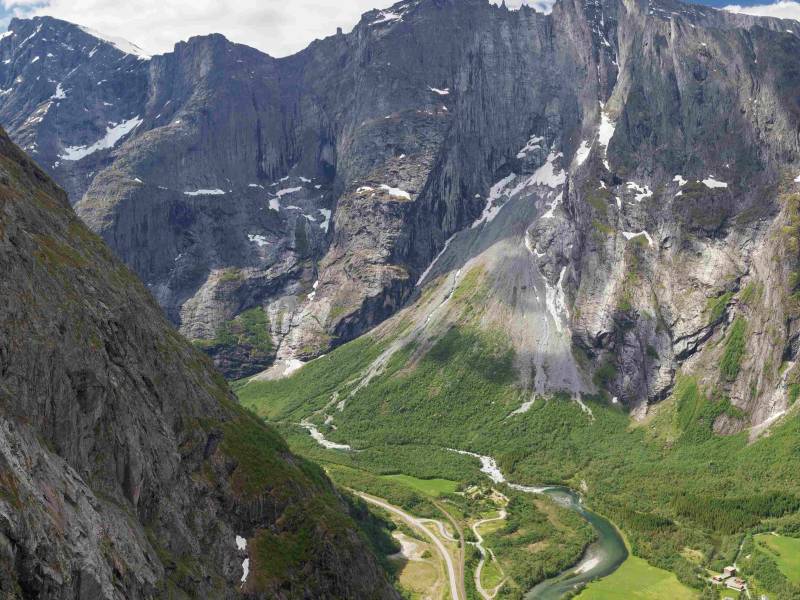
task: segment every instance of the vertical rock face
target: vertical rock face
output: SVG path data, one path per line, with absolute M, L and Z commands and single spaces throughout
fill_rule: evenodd
M 74 598 L 251 597 L 274 598 L 331 597 L 396 598 L 341 499 L 318 468 L 292 455 L 277 434 L 240 409 L 224 382 L 205 357 L 173 331 L 145 287 L 73 213 L 63 192 L 0 131 L 0 425 L 0 589 L 7 598 Z
M 565 357 L 552 381 L 536 378 L 538 391 L 606 389 L 615 398 L 639 410 L 669 393 L 677 370 L 684 367 L 718 388 L 752 418 L 718 423 L 725 431 L 760 423 L 786 409 L 786 390 L 796 377 L 779 364 L 794 364 L 794 312 L 786 303 L 793 290 L 742 301 L 745 290 L 766 288 L 787 275 L 771 264 L 787 250 L 783 224 L 792 220 L 791 204 L 778 198 L 797 191 L 800 27 L 795 21 L 754 18 L 671 1 L 559 0 L 547 16 L 526 8 L 514 11 L 479 0 L 414 0 L 365 14 L 352 33 L 320 40 L 293 57 L 275 59 L 217 36 L 196 38 L 148 61 L 99 41 L 72 25 L 52 20 L 15 21 L 0 46 L 4 87 L 0 110 L 13 132 L 69 190 L 80 215 L 144 278 L 172 321 L 206 349 L 231 377 L 249 374 L 279 361 L 272 374 L 365 332 L 414 299 L 417 282 L 454 234 L 485 226 L 507 200 L 526 198 L 538 211 L 513 208 L 527 227 L 506 237 L 525 245 L 521 256 L 495 263 L 498 294 L 516 289 L 506 269 L 524 259 L 540 276 L 543 318 L 565 322 L 552 353 L 579 356 L 580 375 Z M 747 359 L 722 379 L 716 365 L 737 316 L 776 332 L 768 345 L 763 336 L 748 336 Z M 69 105 L 72 78 L 110 69 L 128 83 L 105 115 L 93 99 L 100 89 L 74 93 L 82 107 Z M 471 245 L 453 242 L 426 278 L 430 282 L 447 265 L 463 265 L 502 234 L 494 231 Z M 538 368 L 545 364 L 525 331 L 515 324 L 511 336 Z M 120 123 L 131 130 L 105 149 L 95 142 Z M 68 45 L 53 63 L 31 58 L 47 45 Z M 68 99 L 34 115 L 59 84 Z

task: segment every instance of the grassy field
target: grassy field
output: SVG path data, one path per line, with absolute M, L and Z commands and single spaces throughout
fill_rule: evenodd
M 800 584 L 800 539 L 771 534 L 760 534 L 755 537 L 756 541 L 764 544 L 777 564 L 781 572 L 794 584 Z
M 650 565 L 645 560 L 631 555 L 617 571 L 608 577 L 592 583 L 577 597 L 581 600 L 687 600 L 698 597 L 698 593 L 680 583 L 674 574 Z
M 445 479 L 423 479 L 401 474 L 396 474 L 392 475 L 385 475 L 380 478 L 402 484 L 429 496 L 438 497 L 444 494 L 449 494 L 456 491 L 458 484 L 457 482 Z

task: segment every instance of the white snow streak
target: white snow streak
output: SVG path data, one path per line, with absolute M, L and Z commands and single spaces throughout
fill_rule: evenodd
M 387 192 L 390 197 L 397 198 L 405 200 L 411 200 L 411 195 L 407 192 L 399 188 L 395 188 L 385 184 L 381 184 L 380 189 Z
M 446 96 L 450 94 L 450 89 L 448 88 L 440 89 L 432 87 L 427 88 L 432 92 L 438 95 L 442 96 Z
M 320 224 L 320 228 L 324 230 L 327 233 L 329 229 L 331 216 L 332 215 L 332 211 L 328 209 L 319 209 L 320 213 L 324 216 L 324 221 Z
M 352 449 L 349 445 L 337 443 L 327 440 L 323 434 L 319 431 L 315 425 L 307 421 L 303 421 L 299 425 L 307 430 L 308 430 L 313 439 L 320 445 L 327 449 L 349 451 Z
M 641 202 L 643 199 L 648 198 L 653 196 L 653 192 L 649 188 L 648 186 L 641 186 L 634 182 L 630 181 L 626 184 L 628 188 L 637 192 L 635 199 L 637 202 Z
M 532 136 L 528 141 L 525 146 L 518 152 L 517 157 L 519 159 L 524 159 L 526 155 L 534 150 L 541 149 L 540 143 L 544 141 L 544 137 Z
M 706 187 L 713 189 L 716 188 L 728 188 L 728 183 L 716 180 L 713 176 L 710 176 L 702 181 Z
M 481 215 L 472 225 L 473 229 L 486 222 L 490 222 L 495 218 L 501 207 L 497 202 L 503 195 L 507 195 L 506 190 L 509 184 L 516 178 L 516 174 L 512 173 L 493 185 L 490 190 L 485 207 Z
M 267 240 L 265 236 L 258 234 L 248 234 L 248 238 L 251 243 L 254 243 L 261 247 L 267 246 L 269 242 Z
M 554 189 L 564 184 L 566 180 L 566 173 L 562 170 L 556 170 L 554 164 L 557 159 L 563 156 L 562 153 L 551 152 L 548 156 L 546 163 L 537 170 L 528 182 L 530 184 L 542 185 L 550 187 Z
M 68 161 L 77 161 L 98 151 L 113 148 L 119 141 L 130 133 L 142 123 L 142 119 L 138 116 L 107 128 L 106 134 L 97 142 L 89 146 L 80 146 L 68 147 L 64 149 L 63 153 L 59 155 L 60 159 Z
M 576 153 L 575 158 L 575 162 L 577 166 L 581 166 L 586 160 L 589 156 L 591 152 L 591 146 L 585 139 L 581 144 Z
M 447 239 L 442 249 L 433 260 L 427 268 L 422 274 L 417 281 L 416 285 L 418 288 L 421 284 L 429 274 L 434 266 L 449 247 L 452 241 L 457 234 L 455 234 L 448 239 Z
M 565 294 L 563 287 L 563 282 L 566 275 L 567 268 L 563 267 L 556 287 L 552 287 L 545 278 L 546 294 L 546 305 L 556 327 L 557 333 L 562 333 L 563 329 L 562 319 L 563 315 L 568 317 L 568 310 L 566 306 Z
M 185 191 L 183 195 L 192 196 L 196 196 L 219 195 L 223 195 L 226 193 L 222 190 L 217 188 L 215 189 L 201 189 L 193 191 Z
M 59 100 L 64 99 L 66 98 L 66 94 L 63 88 L 61 83 L 58 83 L 54 94 L 51 98 L 55 100 Z
M 653 247 L 654 245 L 653 239 L 647 231 L 642 231 L 637 233 L 629 232 L 622 232 L 622 233 L 626 240 L 630 240 L 637 237 L 642 236 L 646 237 L 650 247 Z
M 151 57 L 139 47 L 121 38 L 108 36 L 83 26 L 79 26 L 80 29 L 93 37 L 110 44 L 118 50 L 126 54 L 135 56 L 142 60 L 149 60 Z
M 289 188 L 280 190 L 276 192 L 276 195 L 280 198 L 285 195 L 292 194 L 302 190 L 304 188 L 302 187 L 292 187 L 294 188 Z

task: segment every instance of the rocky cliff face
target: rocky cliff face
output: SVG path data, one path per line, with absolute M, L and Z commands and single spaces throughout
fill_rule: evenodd
M 0 589 L 4 598 L 225 598 L 396 597 L 348 512 L 349 508 L 318 468 L 290 454 L 280 436 L 243 411 L 209 361 L 174 332 L 146 288 L 74 214 L 64 193 L 0 131 L 0 400 Z
M 517 347 L 533 393 L 607 391 L 612 398 L 640 411 L 669 392 L 680 367 L 696 373 L 745 411 L 745 419 L 721 418 L 720 430 L 756 426 L 782 413 L 793 380 L 795 323 L 786 281 L 787 224 L 792 218 L 790 196 L 798 176 L 798 70 L 800 27 L 796 22 L 748 17 L 670 1 L 558 1 L 549 15 L 494 6 L 483 0 L 416 0 L 365 14 L 352 33 L 316 42 L 297 56 L 276 60 L 213 35 L 178 45 L 173 53 L 145 60 L 116 51 L 113 59 L 130 66 L 127 110 L 114 117 L 121 122 L 142 121 L 117 145 L 64 165 L 57 153 L 88 140 L 66 132 L 44 161 L 61 181 L 84 168 L 92 180 L 73 192 L 79 213 L 143 277 L 180 330 L 201 342 L 232 377 L 278 362 L 267 375 L 274 376 L 370 329 L 416 298 L 418 285 L 465 275 L 464 266 L 479 255 L 488 261 L 497 301 L 512 307 L 504 326 Z M 23 36 L 41 23 L 16 21 L 0 50 L 13 58 L 4 76 L 11 90 L 1 110 L 30 117 L 30 109 L 9 108 L 22 65 Z M 746 344 L 733 371 L 722 374 L 718 366 L 744 323 Z M 33 131 L 53 131 L 65 116 L 51 108 Z M 52 21 L 40 22 L 63 33 L 72 26 Z M 503 212 L 508 229 L 498 230 L 494 217 Z

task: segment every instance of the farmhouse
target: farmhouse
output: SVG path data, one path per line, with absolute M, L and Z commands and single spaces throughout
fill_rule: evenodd
M 725 582 L 726 588 L 733 589 L 739 591 L 744 591 L 746 588 L 746 583 L 743 579 L 739 578 L 730 578 Z

